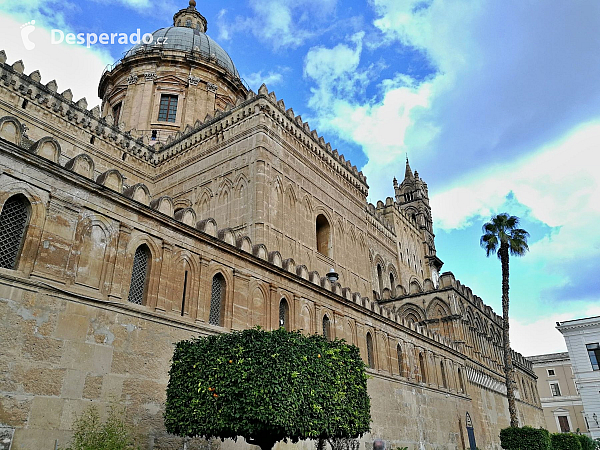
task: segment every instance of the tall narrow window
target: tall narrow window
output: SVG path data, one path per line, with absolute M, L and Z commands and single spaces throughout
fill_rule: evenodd
M 390 278 L 390 288 L 393 296 L 394 294 L 395 296 L 395 281 L 394 276 L 392 272 L 391 271 L 389 276 Z
M 147 289 L 151 255 L 149 248 L 145 244 L 141 244 L 136 250 L 134 257 L 128 301 L 135 304 L 142 305 L 146 304 Z
M 587 344 L 586 346 L 592 367 L 593 371 L 600 370 L 599 361 L 600 363 L 600 344 L 598 343 L 594 343 L 592 344 Z
M 187 290 L 188 276 L 188 271 L 186 270 L 184 274 L 184 279 L 183 290 L 181 306 L 181 314 L 182 318 L 184 316 L 186 301 Z
M 423 383 L 427 383 L 426 368 L 423 354 L 419 353 L 419 367 L 421 374 L 421 379 Z
M 112 109 L 112 115 L 114 120 L 114 124 L 118 126 L 120 119 L 121 114 L 122 102 L 117 103 Z
M 397 347 L 397 355 L 398 367 L 399 375 L 402 376 L 403 376 L 403 359 L 402 350 L 400 344 L 398 344 Z
M 382 295 L 383 293 L 383 280 L 382 269 L 380 264 L 378 264 L 377 267 L 377 273 L 379 290 L 379 294 Z
M 330 320 L 327 315 L 323 315 L 323 335 L 326 339 L 331 340 Z
M 458 376 L 460 387 L 462 393 L 465 393 L 464 383 L 462 373 L 459 367 L 458 372 Z
M 558 382 L 552 382 L 554 383 L 550 383 L 551 392 L 553 397 L 556 396 L 561 396 L 561 393 L 560 388 Z
M 222 274 L 218 273 L 212 279 L 211 300 L 209 318 L 209 324 L 218 326 L 222 326 L 225 289 L 225 280 Z
M 558 420 L 560 428 L 560 433 L 565 433 L 570 432 L 570 428 L 568 418 L 568 416 L 558 416 Z
M 26 229 L 30 215 L 30 203 L 21 195 L 16 195 L 11 197 L 3 204 L 0 216 L 0 267 L 8 269 L 16 269 L 19 254 L 22 248 Z
M 369 368 L 375 368 L 374 359 L 373 342 L 371 334 L 368 331 L 366 336 L 367 352 L 367 356 L 368 364 Z
M 441 361 L 440 364 L 441 374 L 442 380 L 442 384 L 444 388 L 447 388 L 447 382 L 444 365 L 443 361 Z
M 288 304 L 286 300 L 282 298 L 279 305 L 279 326 L 289 331 L 289 309 Z
M 328 220 L 323 214 L 317 215 L 316 224 L 317 250 L 320 253 L 326 256 L 330 256 L 330 226 Z
M 162 94 L 161 96 L 159 112 L 158 121 L 175 122 L 177 110 L 178 96 L 171 94 Z

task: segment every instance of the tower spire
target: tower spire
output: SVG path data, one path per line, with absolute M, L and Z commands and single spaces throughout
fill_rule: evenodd
M 406 160 L 405 179 L 411 179 L 413 178 L 413 174 L 410 166 L 408 156 L 407 156 Z

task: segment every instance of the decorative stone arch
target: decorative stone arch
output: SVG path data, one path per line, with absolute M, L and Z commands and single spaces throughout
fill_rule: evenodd
M 257 244 L 253 246 L 252 253 L 255 256 L 263 260 L 268 261 L 268 251 L 267 247 L 263 244 Z
M 142 183 L 137 183 L 136 185 L 130 186 L 124 190 L 123 195 L 133 200 L 143 204 L 149 206 L 151 199 L 150 191 L 146 185 Z
M 282 326 L 282 320 L 284 320 L 283 326 L 289 331 L 295 330 L 295 326 L 293 318 L 295 317 L 294 312 L 294 307 L 293 296 L 289 293 L 281 290 L 277 292 L 277 300 L 276 305 L 277 309 L 274 315 L 277 319 L 276 329 Z M 287 311 L 284 310 L 284 305 L 288 306 L 287 307 Z
M 390 285 L 391 295 L 394 297 L 398 295 L 396 292 L 396 286 L 400 283 L 400 279 L 396 268 L 393 263 L 390 262 L 388 265 L 387 270 L 388 277 L 390 281 Z
M 53 137 L 47 136 L 41 138 L 31 146 L 29 150 L 30 152 L 50 161 L 56 164 L 58 164 L 60 160 L 61 152 L 61 148 L 60 143 Z
M 373 254 L 373 263 L 372 268 L 374 292 L 375 292 L 380 296 L 379 299 L 383 295 L 383 291 L 386 286 L 385 276 L 386 270 L 386 266 L 385 262 L 382 257 L 378 254 Z
M 270 192 L 270 203 L 271 207 L 269 209 L 271 226 L 278 230 L 282 230 L 283 226 L 283 221 L 284 187 L 280 176 L 278 174 L 271 183 Z
M 184 249 L 179 249 L 173 254 L 169 279 L 168 281 L 171 286 L 169 297 L 173 298 L 171 308 L 167 306 L 166 310 L 176 310 L 183 317 L 189 316 L 193 319 L 197 318 L 197 313 L 199 297 L 198 296 L 200 285 L 200 267 L 197 256 Z
M 334 238 L 333 219 L 330 212 L 324 207 L 319 205 L 314 209 L 313 216 L 314 234 L 313 241 L 316 245 L 317 252 L 325 256 L 333 259 L 334 255 Z
M 411 294 L 418 293 L 422 293 L 423 291 L 422 287 L 418 280 L 414 277 L 412 277 L 409 283 L 409 293 Z
M 250 183 L 249 181 L 243 173 L 240 173 L 237 177 L 234 183 L 233 198 L 233 207 L 236 215 L 232 215 L 232 220 L 236 220 L 239 225 L 245 224 L 249 219 L 248 213 L 249 215 L 248 187 Z
M 211 199 L 213 198 L 213 194 L 208 187 L 203 187 L 201 192 L 195 204 L 196 211 L 201 219 L 208 219 L 211 215 Z
M 15 180 L 4 175 L 0 175 L 0 212 L 8 199 L 16 195 L 21 195 L 26 199 L 29 204 L 29 216 L 25 231 L 23 242 L 21 247 L 16 266 L 16 270 L 22 272 L 25 276 L 29 276 L 33 269 L 36 256 L 40 243 L 46 216 L 47 207 L 49 200 L 49 193 L 41 190 L 22 181 Z
M 244 237 L 239 237 L 236 242 L 236 246 L 241 250 L 247 253 L 252 253 L 253 244 L 252 243 L 251 238 L 247 236 L 242 236 Z
M 226 228 L 219 230 L 217 234 L 218 239 L 232 246 L 235 246 L 236 242 L 236 237 L 232 229 L 230 228 Z
M 155 309 L 158 302 L 158 291 L 162 257 L 162 250 L 161 246 L 156 239 L 139 231 L 134 230 L 128 243 L 125 254 L 126 254 L 123 270 L 125 276 L 122 294 L 122 300 L 126 303 L 129 296 L 135 252 L 140 246 L 145 244 L 148 248 L 150 252 L 150 267 L 147 273 L 147 284 L 145 297 L 143 305 L 151 309 Z
M 111 169 L 98 176 L 96 182 L 99 184 L 119 193 L 123 193 L 124 177 L 117 169 Z
M 282 268 L 283 266 L 283 259 L 279 251 L 273 251 L 269 253 L 269 255 L 268 259 L 270 263 L 278 267 Z
M 374 370 L 378 367 L 377 362 L 377 341 L 375 337 L 375 330 L 371 327 L 365 327 L 365 350 L 364 354 L 366 363 L 369 368 Z
M 408 324 L 413 323 L 418 324 L 422 322 L 426 319 L 425 311 L 419 306 L 413 303 L 406 303 L 401 305 L 398 313 L 403 320 Z
M 24 131 L 23 127 L 19 120 L 15 117 L 11 116 L 5 116 L 0 119 L 0 138 L 8 141 L 20 147 L 22 146 L 22 139 Z
M 118 235 L 110 220 L 100 215 L 93 214 L 82 218 L 77 224 L 74 241 L 68 265 L 68 271 L 71 275 L 72 283 L 99 290 L 104 294 L 108 294 L 110 287 L 109 275 L 110 263 L 115 260 Z
M 225 284 L 224 293 L 222 297 L 220 322 L 220 326 L 226 328 L 231 328 L 231 314 L 233 307 L 233 298 L 234 278 L 232 269 L 215 261 L 211 261 L 206 271 L 206 289 L 204 289 L 204 298 L 201 300 L 204 307 L 197 310 L 203 310 L 202 320 L 209 324 L 211 305 L 212 285 L 214 277 L 219 273 L 223 277 Z
M 450 307 L 445 301 L 438 297 L 433 298 L 427 306 L 426 311 L 426 315 L 427 319 L 441 319 L 442 317 L 446 317 L 451 315 Z
M 66 169 L 85 177 L 89 179 L 94 179 L 94 171 L 95 165 L 93 160 L 88 154 L 82 153 L 69 160 L 65 166 Z
M 174 207 L 172 198 L 168 196 L 162 196 L 155 199 L 150 202 L 150 208 L 155 210 L 170 217 L 174 217 Z
M 212 218 L 208 218 L 202 220 L 197 223 L 196 228 L 200 231 L 211 236 L 216 237 L 217 237 L 217 225 L 216 221 Z
M 174 217 L 177 220 L 191 227 L 195 227 L 197 220 L 196 212 L 192 208 L 188 207 L 187 208 L 177 209 L 175 210 Z
M 250 324 L 252 327 L 259 326 L 263 328 L 267 328 L 267 309 L 269 294 L 267 287 L 262 282 L 252 279 L 249 286 L 249 290 L 250 294 L 249 301 Z

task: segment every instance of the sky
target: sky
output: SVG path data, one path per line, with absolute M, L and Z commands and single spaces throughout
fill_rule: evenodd
M 556 321 L 600 315 L 600 278 L 596 264 L 600 259 L 600 4 L 597 0 L 503 0 L 223 0 L 218 2 L 198 1 L 197 9 L 208 19 L 208 34 L 229 53 L 243 78 L 255 92 L 263 83 L 366 174 L 373 204 L 393 194 L 392 178 L 402 179 L 407 154 L 412 167 L 428 183 L 438 255 L 445 263 L 442 271 L 449 271 L 501 314 L 501 268 L 497 257 L 487 258 L 479 245 L 482 224 L 501 211 L 520 217 L 522 227 L 529 231 L 530 253 L 510 261 L 511 336 L 513 348 L 526 356 L 567 350 L 563 338 L 555 328 Z M 43 84 L 55 78 L 61 91 L 71 88 L 75 101 L 85 96 L 90 107 L 100 103 L 96 88 L 103 70 L 122 56 L 130 44 L 69 45 L 52 43 L 52 29 L 76 33 L 147 33 L 172 24 L 172 14 L 188 5 L 185 0 L 153 2 L 149 0 L 90 0 L 83 2 L 48 0 L 0 0 L 0 48 L 6 51 L 9 64 L 21 58 L 27 73 L 40 69 Z M 36 47 L 28 51 L 21 35 L 26 32 Z

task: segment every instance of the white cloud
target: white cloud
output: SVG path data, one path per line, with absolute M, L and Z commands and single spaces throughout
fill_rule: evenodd
M 526 356 L 531 356 L 550 353 L 567 352 L 565 341 L 563 336 L 556 328 L 556 322 L 577 319 L 587 317 L 600 316 L 600 307 L 596 304 L 591 303 L 584 306 L 576 312 L 570 313 L 556 314 L 540 317 L 535 321 L 518 320 L 514 318 L 510 319 L 511 326 L 510 330 L 511 342 L 511 347 L 516 351 Z
M 30 40 L 35 44 L 35 48 L 31 50 L 26 50 L 21 37 L 21 27 L 24 23 L 6 15 L 0 15 L 0 28 L 3 33 L 2 47 L 7 55 L 7 63 L 11 64 L 18 60 L 23 60 L 26 75 L 39 69 L 44 84 L 54 79 L 58 82 L 59 93 L 70 88 L 76 101 L 85 96 L 90 108 L 101 103 L 97 93 L 98 82 L 106 65 L 113 62 L 108 50 L 97 48 L 88 49 L 79 45 L 51 44 L 51 36 L 49 31 L 44 25 L 44 21 L 36 20 L 35 29 L 30 35 Z
M 254 16 L 245 18 L 237 17 L 229 24 L 226 19 L 227 10 L 221 10 L 218 18 L 219 34 L 220 39 L 231 39 L 231 30 L 250 32 L 263 41 L 268 43 L 276 50 L 287 48 L 296 48 L 302 45 L 306 40 L 324 33 L 327 29 L 326 19 L 335 12 L 338 0 L 300 0 L 293 2 L 282 0 L 250 0 L 250 7 Z
M 263 74 L 263 71 L 255 72 L 248 75 L 244 76 L 244 79 L 249 85 L 253 90 L 258 91 L 259 88 L 263 83 L 271 90 L 272 87 L 282 83 L 284 79 L 282 73 L 288 70 L 287 68 L 283 68 L 281 72 L 269 71 L 265 74 Z

